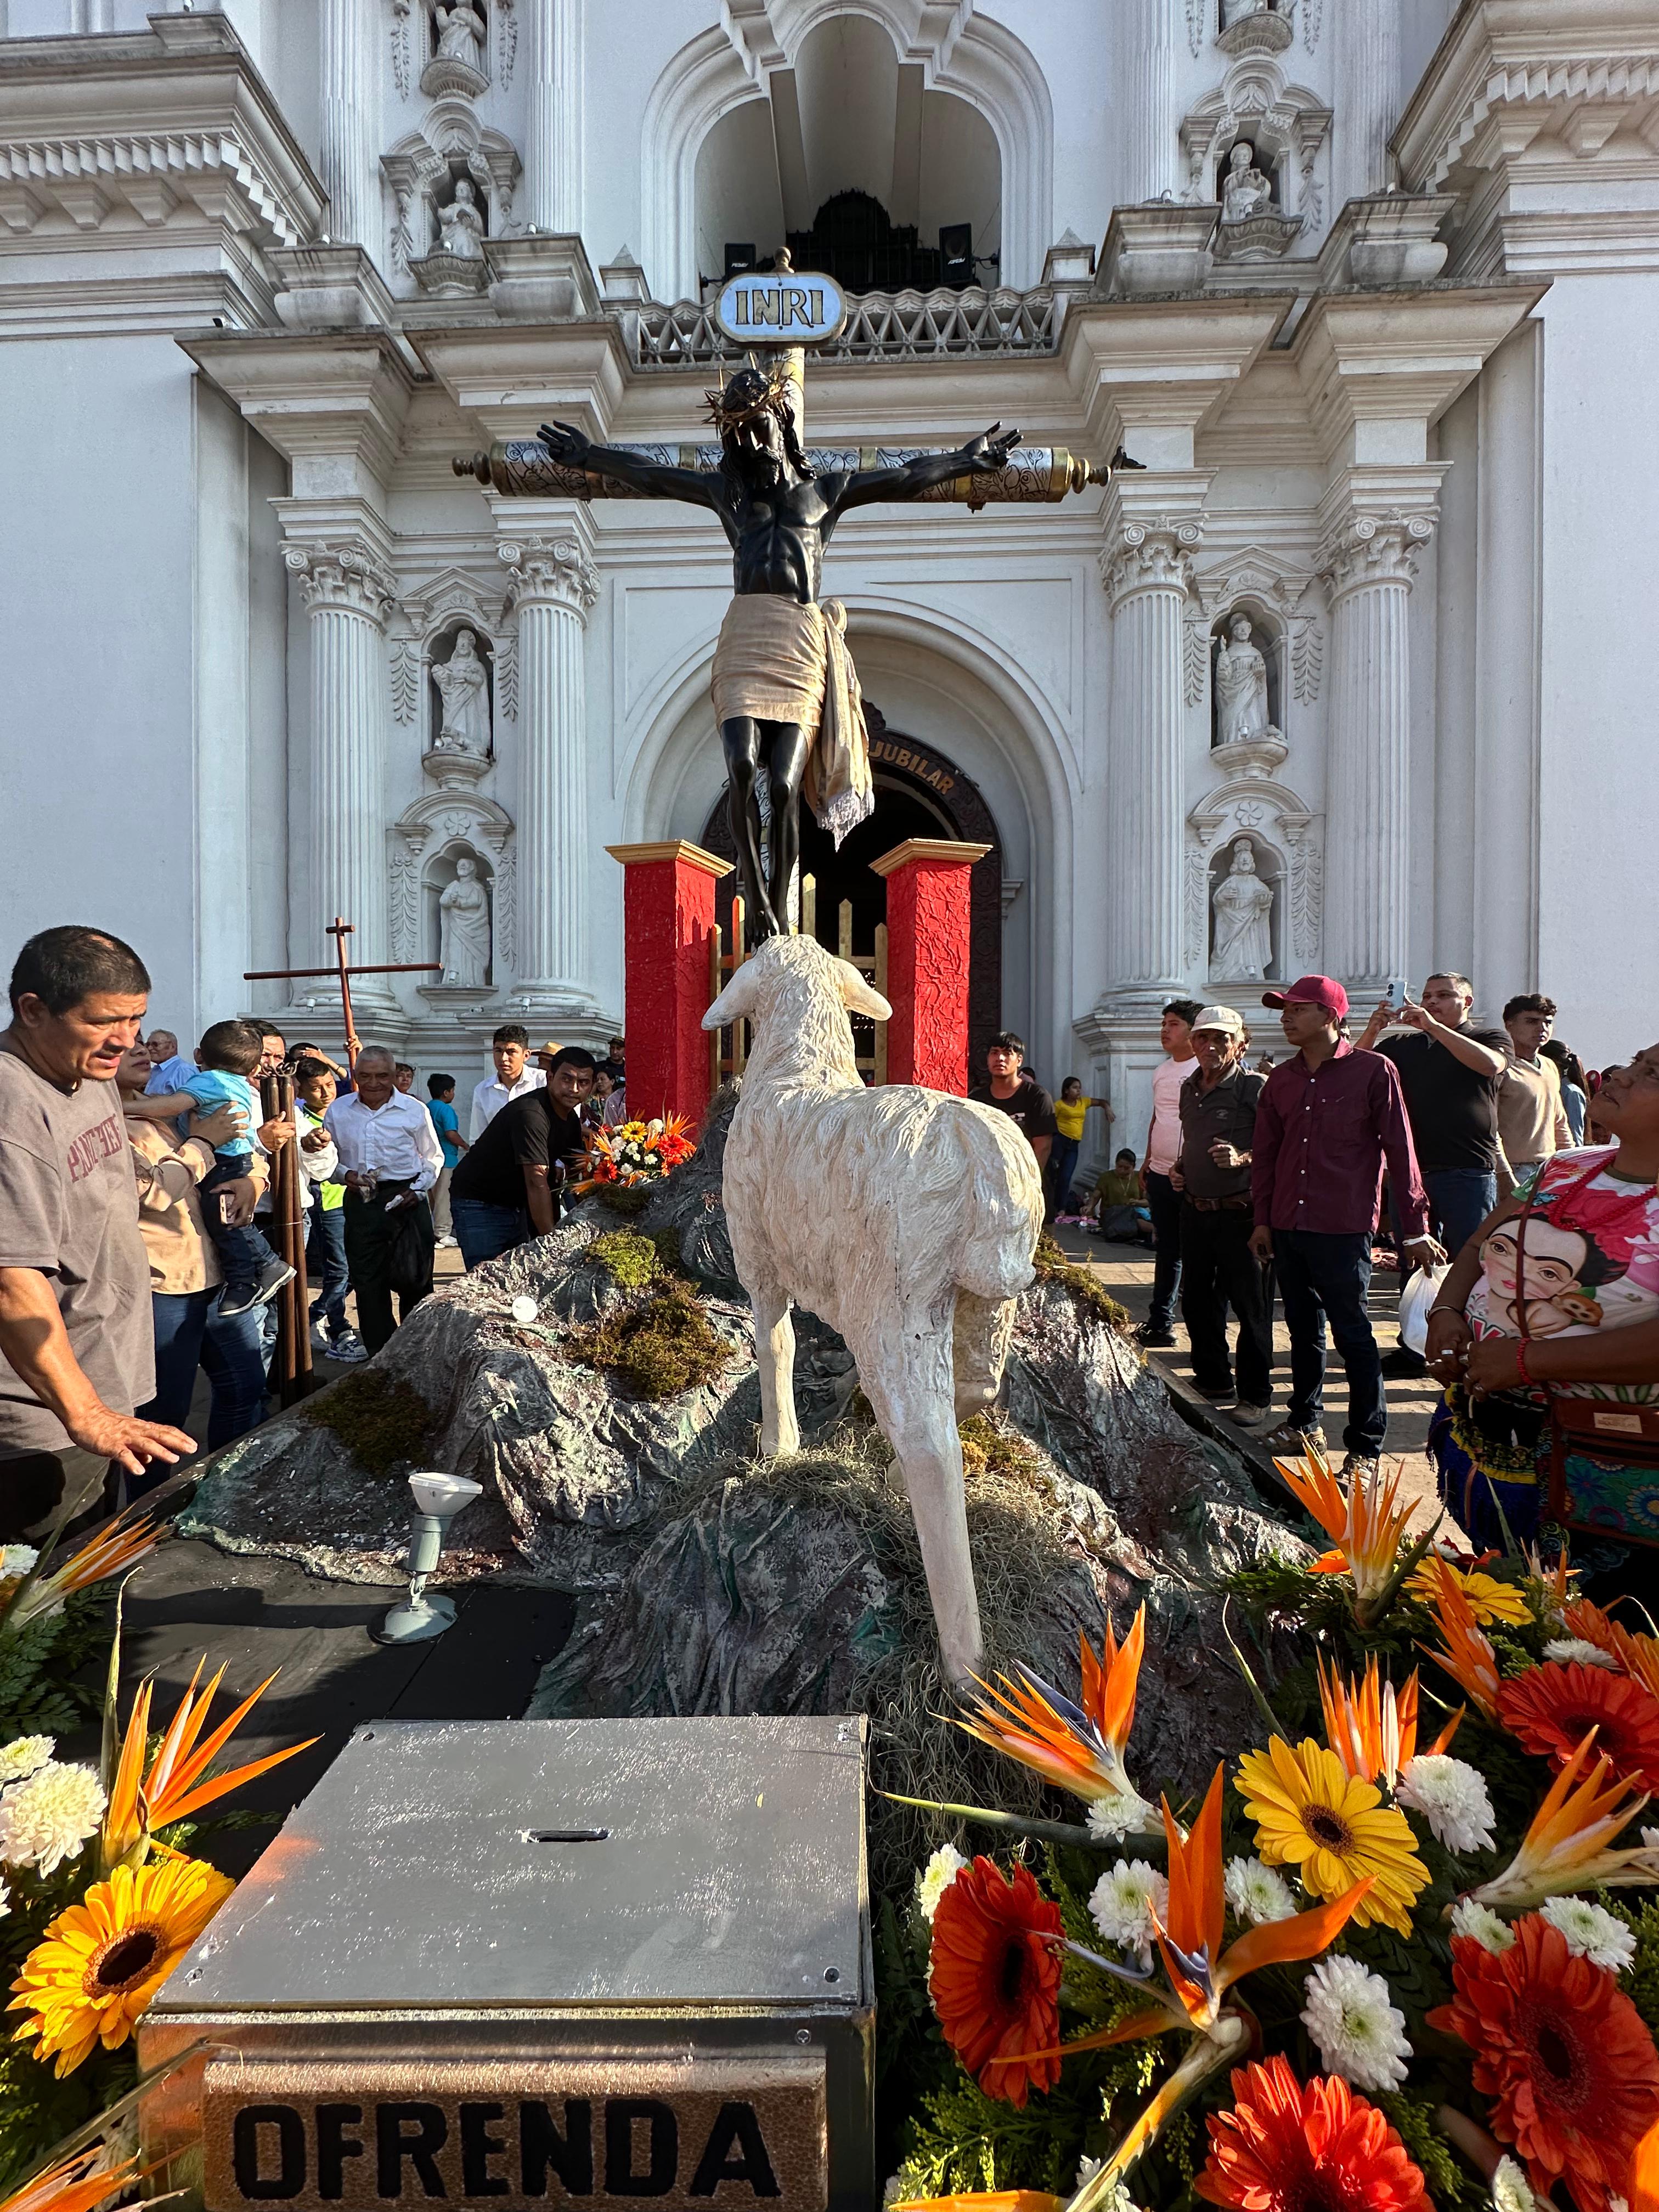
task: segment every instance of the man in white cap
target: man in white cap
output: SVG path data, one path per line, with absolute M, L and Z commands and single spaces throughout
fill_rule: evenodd
M 1189 1335 L 1196 1388 L 1211 1402 L 1226 1406 L 1235 1396 L 1226 1328 L 1226 1310 L 1230 1304 L 1240 1322 L 1236 1358 L 1237 1388 L 1231 1418 L 1245 1427 L 1271 1418 L 1272 1321 L 1263 1267 L 1250 1249 L 1253 1219 L 1251 1170 L 1256 1109 L 1267 1079 L 1244 1065 L 1250 1036 L 1238 1012 L 1214 1005 L 1199 1010 L 1190 1029 L 1198 1073 L 1180 1091 L 1181 1151 L 1170 1178 L 1181 1193 L 1182 1314 Z

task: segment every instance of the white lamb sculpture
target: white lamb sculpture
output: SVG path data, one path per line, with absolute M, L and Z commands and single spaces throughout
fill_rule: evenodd
M 863 1389 L 902 1470 L 918 1533 L 945 1674 L 957 1684 L 983 1669 L 981 1624 L 968 1538 L 959 1419 L 994 1402 L 1012 1329 L 1014 1297 L 1033 1280 L 1032 1257 L 1044 1218 L 1041 1176 L 1027 1141 L 1006 1117 L 988 1108 L 915 1085 L 866 1088 L 856 1068 L 848 1009 L 884 1019 L 891 1010 L 856 969 L 805 936 L 769 938 L 737 972 L 702 1019 L 707 1030 L 748 1018 L 754 1041 L 725 1151 L 724 1201 L 737 1272 L 752 1303 L 762 1404 L 762 1451 L 774 1456 L 799 1448 L 793 1394 L 793 1299 L 836 1328 L 854 1355 Z

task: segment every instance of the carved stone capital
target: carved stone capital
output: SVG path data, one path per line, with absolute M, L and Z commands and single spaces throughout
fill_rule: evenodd
M 1202 538 L 1202 523 L 1194 516 L 1124 517 L 1099 555 L 1102 577 L 1113 607 L 1134 592 L 1155 589 L 1170 590 L 1185 597 L 1192 584 L 1192 557 Z
M 512 575 L 507 601 L 516 610 L 529 605 L 553 605 L 575 613 L 583 622 L 598 599 L 599 580 L 596 566 L 575 538 L 527 538 L 503 542 L 497 546 L 498 556 Z
M 289 544 L 283 556 L 287 570 L 297 579 L 308 611 L 345 611 L 358 613 L 383 628 L 396 600 L 396 583 L 367 544 L 356 541 L 332 544 Z
M 1437 512 L 1404 514 L 1395 512 L 1352 514 L 1345 517 L 1324 541 L 1319 557 L 1320 573 L 1333 601 L 1357 589 L 1371 585 L 1400 585 L 1408 589 L 1418 574 L 1418 556 L 1434 533 Z

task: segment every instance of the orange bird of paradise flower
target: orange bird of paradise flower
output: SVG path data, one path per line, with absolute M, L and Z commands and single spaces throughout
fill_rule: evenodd
M 1415 1754 L 1418 1724 L 1418 1674 L 1415 1670 L 1398 1692 L 1392 1682 L 1382 1683 L 1376 1656 L 1370 1657 L 1363 1679 L 1344 1682 L 1337 1668 L 1316 1654 L 1321 1698 L 1328 1744 L 1350 1777 L 1365 1782 L 1382 1781 L 1392 1790 L 1401 1769 Z
M 1060 2045 L 1060 2056 L 1151 2038 L 1175 2030 L 1190 2032 L 1194 2040 L 1109 2158 L 1072 2201 L 1067 2212 L 1089 2212 L 1111 2202 L 1114 2187 L 1169 2120 L 1211 2075 L 1241 2056 L 1253 2033 L 1244 2013 L 1223 2002 L 1227 1992 L 1247 1975 L 1271 1964 L 1292 1963 L 1315 1958 L 1333 1942 L 1373 1886 L 1369 1876 L 1335 1899 L 1290 1917 L 1249 1929 L 1225 1949 L 1222 1814 L 1224 1767 L 1219 1764 L 1192 1830 L 1184 1834 L 1164 1798 L 1161 1810 L 1168 1844 L 1169 1898 L 1162 1923 L 1154 1916 L 1154 1932 L 1168 1979 L 1168 1993 L 1109 2027 Z
M 96 2148 L 70 2156 L 43 2169 L 0 2202 L 0 2212 L 92 2212 L 92 2208 L 120 2194 L 139 2179 L 136 2160 L 129 2159 L 112 2166 L 100 2164 L 103 2152 Z
M 1659 1881 L 1659 1850 L 1649 1846 L 1611 1848 L 1614 1839 L 1650 1802 L 1639 1787 L 1612 1774 L 1612 1761 L 1602 1754 L 1586 1772 L 1596 1732 L 1591 1729 L 1553 1780 L 1508 1868 L 1469 1893 L 1475 1901 L 1512 1914 L 1533 1909 L 1550 1897 L 1594 1887 L 1635 1886 Z
M 1495 1720 L 1500 1681 L 1493 1644 L 1478 1626 L 1470 1602 L 1454 1574 L 1441 1571 L 1441 1562 L 1432 1561 L 1438 1592 L 1430 1602 L 1443 1640 L 1443 1649 L 1425 1644 L 1420 1648 L 1449 1673 L 1488 1721 Z
M 198 1694 L 204 1662 L 199 1662 L 146 1775 L 143 1771 L 153 1685 L 148 1679 L 139 1685 L 110 1788 L 101 1838 L 101 1860 L 106 1875 L 119 1864 L 143 1865 L 154 1838 L 154 1831 L 184 1819 L 320 1741 L 315 1737 L 215 1776 L 206 1771 L 276 1676 L 270 1676 L 204 1739 L 201 1733 L 226 1668 L 222 1666 Z
M 1398 1465 L 1391 1474 L 1353 1478 L 1346 1494 L 1324 1452 L 1313 1446 L 1304 1457 L 1273 1460 L 1274 1466 L 1294 1496 L 1333 1541 L 1334 1548 L 1313 1563 L 1315 1572 L 1350 1572 L 1355 1585 L 1355 1617 L 1364 1626 L 1386 1598 L 1392 1584 L 1410 1509 L 1397 1503 L 1403 1474 Z
M 1080 1636 L 1081 1701 L 1076 1704 L 1022 1665 L 1020 1682 L 999 1674 L 997 1687 L 979 1681 L 982 1697 L 956 1725 L 1086 1802 L 1118 1796 L 1140 1802 L 1127 1774 L 1123 1758 L 1133 1723 L 1139 1674 L 1146 1643 L 1144 1604 L 1120 1646 L 1109 1620 L 1100 1658 Z
M 68 1595 L 116 1574 L 148 1555 L 160 1540 L 161 1529 L 147 1514 L 135 1520 L 125 1513 L 105 1525 L 58 1567 L 32 1580 L 21 1579 L 7 1605 L 0 1607 L 0 1626 L 9 1634 L 16 1632 L 33 1620 L 57 1608 Z
M 1659 1698 L 1659 1636 L 1634 1633 L 1612 1620 L 1601 1608 L 1588 1600 L 1578 1599 L 1565 1606 L 1564 1618 L 1569 1634 L 1592 1644 L 1614 1659 L 1627 1674 Z

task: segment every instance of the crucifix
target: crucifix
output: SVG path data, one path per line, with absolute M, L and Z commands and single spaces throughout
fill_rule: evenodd
M 386 963 L 354 967 L 348 963 L 345 939 L 355 933 L 355 927 L 337 915 L 325 932 L 336 941 L 336 963 L 334 967 L 298 970 L 245 971 L 243 980 L 296 980 L 335 977 L 341 990 L 348 1067 L 353 1069 L 362 1043 L 356 1032 L 350 992 L 350 977 L 398 973 L 441 972 L 441 963 Z

